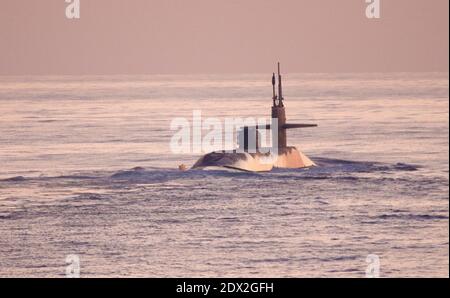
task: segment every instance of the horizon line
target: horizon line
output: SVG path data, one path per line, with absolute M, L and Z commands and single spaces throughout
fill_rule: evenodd
M 60 77 L 101 76 L 169 76 L 210 75 L 216 76 L 217 75 L 263 75 L 269 73 L 269 72 L 197 72 L 178 72 L 180 73 L 172 72 L 165 73 L 97 73 L 85 74 L 81 73 L 77 74 L 63 73 L 59 73 L 51 74 L 53 73 L 43 74 L 1 74 L 0 72 L 0 77 L 55 77 L 60 76 Z M 300 72 L 295 71 L 293 72 L 284 71 L 285 74 L 428 74 L 432 73 L 439 74 L 449 74 L 449 70 L 445 70 L 439 71 L 440 70 L 418 71 L 408 71 L 400 70 L 398 71 L 341 71 L 343 72 L 335 71 L 326 72 L 322 71 Z

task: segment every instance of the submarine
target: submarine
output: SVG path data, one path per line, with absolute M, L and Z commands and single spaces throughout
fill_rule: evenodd
M 271 116 L 272 120 L 271 124 L 259 126 L 245 126 L 240 129 L 238 133 L 238 148 L 230 151 L 215 151 L 202 156 L 192 167 L 192 169 L 221 168 L 225 168 L 249 172 L 266 172 L 276 168 L 296 169 L 313 167 L 317 165 L 295 146 L 288 146 L 287 141 L 287 130 L 291 129 L 317 127 L 317 124 L 301 124 L 287 123 L 286 112 L 284 101 L 282 83 L 282 79 L 279 62 L 277 79 L 274 72 L 272 76 L 272 91 L 273 95 L 272 99 Z M 271 131 L 272 137 L 272 147 L 261 147 L 260 142 L 261 138 L 260 133 L 261 130 L 267 130 Z M 276 89 L 277 80 L 279 84 Z

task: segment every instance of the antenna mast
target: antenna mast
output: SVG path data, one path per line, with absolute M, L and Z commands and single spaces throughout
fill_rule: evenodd
M 273 73 L 272 79 L 273 95 L 273 106 L 276 106 L 276 102 L 277 98 L 275 87 L 276 83 L 275 73 Z
M 282 93 L 282 81 L 280 68 L 280 64 L 278 61 L 278 88 L 279 102 L 279 106 L 283 107 L 284 106 L 283 101 L 284 99 Z

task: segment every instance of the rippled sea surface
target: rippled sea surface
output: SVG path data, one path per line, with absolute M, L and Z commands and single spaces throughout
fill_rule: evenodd
M 66 272 L 66 256 L 79 255 L 82 277 L 150 276 L 161 277 L 365 277 L 367 255 L 372 254 L 379 256 L 381 277 L 449 277 L 449 89 L 447 73 L 398 74 L 288 74 L 284 80 L 288 122 L 318 123 L 320 127 L 289 131 L 289 140 L 317 163 L 318 167 L 307 170 L 277 170 L 266 173 L 248 173 L 216 170 L 180 172 L 178 164 L 192 165 L 200 154 L 172 154 L 169 145 L 171 137 L 170 122 L 178 116 L 192 120 L 192 110 L 201 110 L 203 117 L 269 117 L 271 101 L 270 75 L 182 76 L 22 77 L 0 77 L 0 277 L 63 277 Z

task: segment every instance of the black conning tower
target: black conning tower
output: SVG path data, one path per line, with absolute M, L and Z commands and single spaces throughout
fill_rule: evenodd
M 286 130 L 284 127 L 286 123 L 286 116 L 284 104 L 283 99 L 284 101 L 282 90 L 282 81 L 280 69 L 280 63 L 278 63 L 278 96 L 275 92 L 275 84 L 276 86 L 275 73 L 272 78 L 273 94 L 273 98 L 272 115 L 272 119 L 278 119 L 278 148 L 287 148 L 287 139 Z
M 277 134 L 272 130 L 273 137 L 277 137 L 278 143 L 278 147 L 283 153 L 283 149 L 287 148 L 287 129 L 301 128 L 316 127 L 316 124 L 298 124 L 286 123 L 286 114 L 285 110 L 282 86 L 282 79 L 280 69 L 280 63 L 278 63 L 278 86 L 276 86 L 277 80 L 274 72 L 272 77 L 273 105 L 271 111 L 272 119 L 276 119 L 278 125 Z M 271 130 L 275 128 L 271 124 L 267 125 L 250 127 L 246 126 L 241 129 L 238 140 L 239 147 L 246 152 L 257 152 L 260 147 L 260 141 L 261 139 L 258 130 Z M 278 96 L 277 93 L 277 88 L 278 90 Z
M 317 127 L 317 124 L 290 124 L 286 123 L 286 116 L 282 86 L 282 79 L 280 69 L 280 63 L 278 63 L 278 96 L 276 93 L 276 81 L 274 73 L 272 78 L 273 96 L 272 119 L 278 119 L 278 148 L 283 149 L 287 147 L 287 134 L 286 130 L 289 129 L 300 128 Z M 269 126 L 265 127 L 269 129 Z

